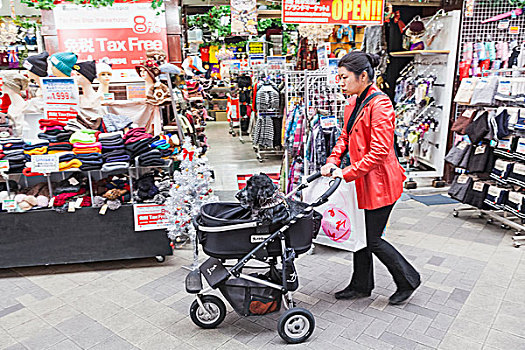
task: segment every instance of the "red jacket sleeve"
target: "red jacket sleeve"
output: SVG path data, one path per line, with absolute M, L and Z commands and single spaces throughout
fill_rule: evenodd
M 383 163 L 389 154 L 392 148 L 394 138 L 395 120 L 395 113 L 391 101 L 387 98 L 381 98 L 371 105 L 371 130 L 370 151 L 360 160 L 354 162 L 343 170 L 343 175 L 346 182 L 350 182 L 365 175 L 372 170 Z

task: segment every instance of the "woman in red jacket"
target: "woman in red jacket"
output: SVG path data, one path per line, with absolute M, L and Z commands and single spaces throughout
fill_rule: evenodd
M 325 165 L 322 169 L 323 176 L 341 177 L 347 182 L 355 181 L 359 207 L 365 210 L 365 216 L 367 240 L 367 247 L 354 253 L 354 271 L 350 284 L 343 290 L 335 294 L 336 299 L 353 299 L 370 296 L 374 285 L 373 263 L 372 252 L 388 268 L 397 286 L 397 290 L 390 298 L 390 304 L 398 304 L 406 301 L 420 284 L 420 275 L 408 261 L 391 245 L 381 237 L 395 203 L 400 197 L 403 191 L 403 183 L 406 178 L 395 154 L 394 143 L 395 113 L 390 99 L 373 83 L 374 69 L 379 64 L 379 56 L 367 54 L 360 51 L 353 51 L 342 58 L 338 65 L 340 83 L 343 93 L 351 97 L 345 110 L 343 131 Z M 351 165 L 343 169 L 338 167 L 341 163 L 341 159 L 348 150 Z

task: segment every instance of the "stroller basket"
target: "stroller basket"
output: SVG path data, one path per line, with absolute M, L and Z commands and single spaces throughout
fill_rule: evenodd
M 218 288 L 236 312 L 243 316 L 258 316 L 280 311 L 282 295 L 279 290 L 254 282 L 239 278 L 228 279 Z
M 241 259 L 271 234 L 279 230 L 287 222 L 268 225 L 260 225 L 250 218 L 250 211 L 241 207 L 238 203 L 219 203 L 207 203 L 201 208 L 201 212 L 196 219 L 197 236 L 205 253 L 212 257 L 223 259 Z M 304 217 L 300 219 L 285 232 L 287 246 L 293 248 L 297 254 L 306 253 L 310 248 L 313 240 L 318 234 L 322 217 L 319 213 L 312 210 Z M 276 240 L 267 246 L 268 256 L 278 256 L 282 254 L 280 241 Z M 307 204 L 299 202 L 290 202 L 291 216 L 307 207 Z

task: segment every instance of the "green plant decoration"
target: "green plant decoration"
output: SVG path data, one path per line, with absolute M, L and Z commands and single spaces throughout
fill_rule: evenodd
M 73 4 L 92 7 L 106 7 L 114 5 L 115 0 L 21 0 L 21 2 L 29 7 L 32 7 L 41 10 L 50 10 L 54 8 L 59 4 L 68 2 Z M 163 3 L 163 0 L 151 0 L 151 6 L 155 9 L 159 9 Z M 134 2 L 138 0 L 128 0 L 128 2 Z

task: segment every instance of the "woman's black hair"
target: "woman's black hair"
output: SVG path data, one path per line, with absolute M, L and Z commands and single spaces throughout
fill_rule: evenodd
M 338 63 L 338 67 L 343 67 L 357 76 L 361 75 L 362 72 L 366 71 L 370 82 L 374 79 L 374 68 L 378 66 L 380 62 L 380 56 L 374 54 L 366 53 L 362 51 L 357 51 L 357 50 L 349 53 L 344 56 Z

